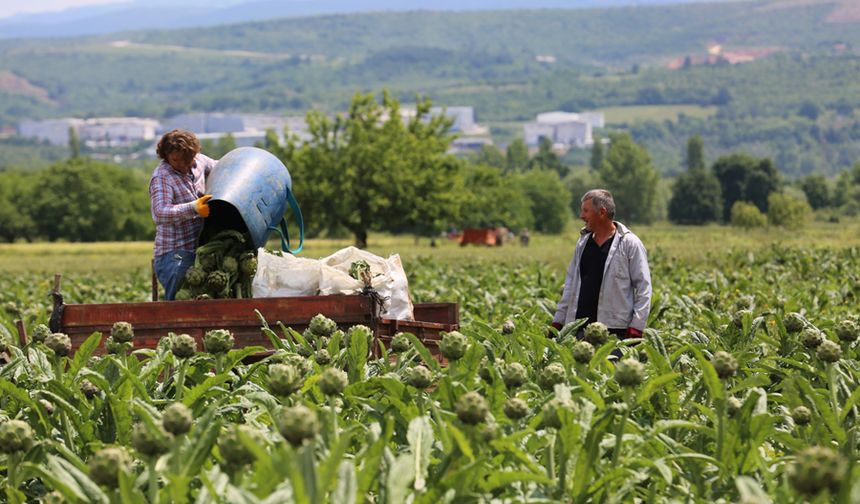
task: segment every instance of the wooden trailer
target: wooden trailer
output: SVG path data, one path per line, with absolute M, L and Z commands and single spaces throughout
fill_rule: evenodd
M 362 324 L 370 327 L 378 344 L 387 344 L 398 331 L 414 333 L 434 355 L 438 355 L 438 344 L 442 333 L 459 329 L 459 306 L 455 303 L 422 303 L 414 305 L 414 321 L 388 319 L 378 316 L 381 307 L 372 295 L 346 295 L 180 301 L 160 301 L 132 303 L 86 304 L 64 304 L 57 280 L 53 294 L 54 308 L 49 325 L 52 332 L 63 332 L 70 336 L 74 351 L 94 332 L 101 332 L 106 339 L 114 322 L 123 321 L 131 323 L 135 333 L 135 348 L 155 348 L 161 338 L 170 332 L 190 334 L 198 343 L 198 348 L 202 348 L 202 338 L 205 332 L 214 329 L 228 329 L 234 334 L 236 347 L 261 346 L 271 349 L 273 345 L 263 333 L 260 315 L 273 329 L 279 322 L 299 332 L 306 329 L 311 318 L 320 313 L 335 321 L 340 329 L 345 330 L 354 325 Z

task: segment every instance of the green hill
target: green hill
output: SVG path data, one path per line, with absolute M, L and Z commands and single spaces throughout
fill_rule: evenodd
M 404 101 L 412 101 L 417 93 L 428 95 L 439 105 L 475 105 L 479 121 L 502 124 L 531 119 L 538 112 L 555 109 L 575 110 L 606 107 L 688 105 L 710 107 L 713 112 L 670 119 L 656 112 L 656 122 L 622 123 L 649 146 L 663 172 L 677 171 L 686 136 L 701 132 L 711 155 L 739 148 L 775 157 L 787 173 L 836 172 L 860 157 L 855 111 L 860 100 L 856 78 L 859 63 L 860 31 L 849 1 L 806 1 L 746 2 L 584 10 L 545 10 L 454 13 L 428 12 L 385 13 L 290 19 L 184 30 L 135 32 L 57 40 L 14 40 L 0 42 L 0 128 L 30 117 L 137 115 L 163 117 L 186 111 L 274 111 L 295 114 L 314 108 L 333 112 L 342 111 L 355 91 L 388 88 Z M 718 45 L 723 58 L 712 57 L 710 65 L 697 65 Z M 689 57 L 688 68 L 668 69 Z M 510 140 L 510 128 L 498 140 Z

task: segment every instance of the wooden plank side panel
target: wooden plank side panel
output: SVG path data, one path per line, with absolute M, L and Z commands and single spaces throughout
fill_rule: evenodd
M 416 321 L 440 323 L 444 324 L 459 325 L 459 307 L 457 303 L 420 303 L 414 305 L 414 318 Z
M 281 337 L 278 321 L 300 332 L 305 330 L 311 318 L 319 312 L 333 319 L 343 331 L 358 323 L 373 327 L 370 299 L 362 296 L 309 296 L 288 298 L 262 298 L 246 300 L 214 300 L 74 305 L 64 305 L 60 330 L 68 334 L 75 350 L 94 332 L 101 332 L 104 338 L 108 337 L 113 323 L 123 321 L 131 323 L 135 332 L 135 348 L 155 348 L 160 340 L 171 332 L 190 334 L 198 343 L 198 349 L 202 350 L 202 339 L 205 332 L 214 329 L 227 329 L 234 333 L 237 347 L 254 346 L 273 347 L 261 330 L 261 323 L 254 310 L 258 310 L 274 331 Z M 387 345 L 393 335 L 401 331 L 414 333 L 434 354 L 438 354 L 438 343 L 442 333 L 459 329 L 459 306 L 455 303 L 425 303 L 415 305 L 416 321 L 378 319 L 376 327 L 376 335 L 380 342 Z
M 154 348 L 160 339 L 170 332 L 189 334 L 198 341 L 198 348 L 202 350 L 202 338 L 205 332 L 214 329 L 227 329 L 234 333 L 237 347 L 252 346 L 272 347 L 268 338 L 261 332 L 261 323 L 254 310 L 258 310 L 276 333 L 280 333 L 277 321 L 300 332 L 306 329 L 310 318 L 321 312 L 336 322 L 343 330 L 357 324 L 371 325 L 371 307 L 369 299 L 359 296 L 312 296 L 288 298 L 263 298 L 248 300 L 215 300 L 75 305 L 64 305 L 61 331 L 69 334 L 74 349 L 94 332 L 101 332 L 104 338 L 108 336 L 114 322 L 123 321 L 131 323 L 135 330 L 135 348 Z

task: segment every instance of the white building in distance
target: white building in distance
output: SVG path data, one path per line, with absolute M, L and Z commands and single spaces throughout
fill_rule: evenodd
M 36 138 L 58 146 L 69 144 L 69 132 L 72 128 L 76 133 L 81 143 L 90 146 L 100 146 L 116 147 L 132 145 L 146 141 L 150 141 L 155 139 L 159 124 L 156 120 L 152 119 L 129 117 L 104 117 L 85 119 L 70 118 L 52 119 L 40 121 L 27 120 L 20 122 L 18 130 L 20 136 L 30 138 Z
M 604 127 L 604 116 L 602 112 L 594 112 L 574 113 L 558 111 L 537 114 L 536 120 L 525 124 L 524 128 L 525 144 L 532 146 L 539 145 L 543 138 L 549 139 L 556 146 L 584 148 L 593 144 L 592 130 L 596 127 Z
M 194 132 L 201 139 L 217 139 L 229 133 L 236 139 L 238 146 L 251 145 L 264 139 L 266 130 L 272 129 L 282 141 L 285 129 L 303 141 L 309 138 L 308 130 L 304 117 L 267 114 L 191 113 L 171 117 L 162 123 L 161 133 L 176 129 L 182 129 Z

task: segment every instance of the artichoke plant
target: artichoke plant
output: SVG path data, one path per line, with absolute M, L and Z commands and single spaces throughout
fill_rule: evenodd
M 608 341 L 610 334 L 606 325 L 600 322 L 593 322 L 586 327 L 584 331 L 584 340 L 596 347 L 600 347 Z
M 783 324 L 786 329 L 789 333 L 798 333 L 804 329 L 806 322 L 802 315 L 798 313 L 794 312 L 786 313 L 783 319 Z
M 860 326 L 853 320 L 848 319 L 837 322 L 833 327 L 834 331 L 839 339 L 839 340 L 850 343 L 856 341 L 860 335 Z
M 842 356 L 842 350 L 838 344 L 828 339 L 824 339 L 818 347 L 816 351 L 818 358 L 827 363 L 834 363 L 839 361 Z
M 509 418 L 513 420 L 518 420 L 527 416 L 530 411 L 527 403 L 522 399 L 514 397 L 507 399 L 503 407 L 504 414 Z
M 727 379 L 735 375 L 738 369 L 738 363 L 734 356 L 727 352 L 723 351 L 717 351 L 713 356 L 711 361 L 717 374 L 720 379 Z
M 249 438 L 252 442 L 261 443 L 264 441 L 260 432 L 244 424 L 233 424 L 224 430 L 219 438 L 218 445 L 219 451 L 227 465 L 234 467 L 242 467 L 255 461 L 255 454 L 242 442 L 242 437 Z
M 791 410 L 791 417 L 795 424 L 800 426 L 807 425 L 812 421 L 812 413 L 807 407 L 803 406 L 797 406 Z
M 310 321 L 308 329 L 317 336 L 329 337 L 338 328 L 335 322 L 322 314 L 316 314 Z
M 288 364 L 275 364 L 270 366 L 268 371 L 269 387 L 273 394 L 280 396 L 287 396 L 295 392 L 300 389 L 303 383 L 303 379 L 299 370 L 294 365 Z
M 474 425 L 483 422 L 489 412 L 489 407 L 486 399 L 480 393 L 474 392 L 468 392 L 460 396 L 456 402 L 455 409 L 457 416 L 463 423 Z
M 547 365 L 541 372 L 539 378 L 539 383 L 542 388 L 546 390 L 552 390 L 556 384 L 562 383 L 566 381 L 566 373 L 562 364 L 555 362 Z
M 825 339 L 823 334 L 817 328 L 813 327 L 807 327 L 802 331 L 801 336 L 801 340 L 803 345 L 808 348 L 813 349 L 817 348 Z
M 211 354 L 225 354 L 234 347 L 234 339 L 233 335 L 229 330 L 221 329 L 209 330 L 205 335 L 203 339 L 204 349 Z
M 788 479 L 792 486 L 799 492 L 809 495 L 816 495 L 827 489 L 832 493 L 837 492 L 845 478 L 847 465 L 842 455 L 835 451 L 824 447 L 814 446 L 805 449 L 798 454 L 794 462 L 788 469 Z
M 175 334 L 170 339 L 170 347 L 171 351 L 175 357 L 182 359 L 193 357 L 195 355 L 197 348 L 196 340 L 188 334 Z
M 319 349 L 314 354 L 314 359 L 317 364 L 322 366 L 331 363 L 331 356 L 327 349 Z
M 176 402 L 164 409 L 162 416 L 162 425 L 166 432 L 175 435 L 183 435 L 190 431 L 193 423 L 193 415 L 190 409 L 181 402 Z
M 160 425 L 155 429 L 150 428 L 147 424 L 140 422 L 133 427 L 132 431 L 131 442 L 136 451 L 146 458 L 156 458 L 169 451 L 172 436 Z
M 432 373 L 426 366 L 415 366 L 408 369 L 404 374 L 404 381 L 409 385 L 417 389 L 421 390 L 425 389 L 431 385 L 433 381 L 432 378 Z
M 21 420 L 8 420 L 0 423 L 0 453 L 11 454 L 21 452 L 27 452 L 34 445 L 34 434 L 28 423 Z
M 573 412 L 575 406 L 570 399 L 555 397 L 543 405 L 542 409 L 543 417 L 543 423 L 545 427 L 558 429 L 562 427 L 562 423 L 560 415 L 562 411 L 566 411 Z
M 340 395 L 348 384 L 347 374 L 341 370 L 331 367 L 324 370 L 317 382 L 323 394 L 329 396 Z
M 35 342 L 39 343 L 43 343 L 47 338 L 52 333 L 48 326 L 44 324 L 37 324 L 31 333 L 31 339 Z
M 59 357 L 63 357 L 68 356 L 71 352 L 71 348 L 72 346 L 70 337 L 63 333 L 53 333 L 45 339 L 45 345 Z
M 80 389 L 87 399 L 91 399 L 100 393 L 99 387 L 94 384 L 87 379 L 83 379 L 80 384 Z
M 528 376 L 526 368 L 521 363 L 513 362 L 504 366 L 502 374 L 503 380 L 507 388 L 511 389 L 519 387 L 528 381 Z
M 315 437 L 319 429 L 319 425 L 316 412 L 303 405 L 297 405 L 292 407 L 279 409 L 275 414 L 274 420 L 278 430 L 284 438 L 294 446 L 298 446 Z
M 395 334 L 391 341 L 391 350 L 396 353 L 400 353 L 404 352 L 408 350 L 412 347 L 412 344 L 406 333 L 400 332 Z
M 130 458 L 123 448 L 115 447 L 108 447 L 100 450 L 93 455 L 88 462 L 88 467 L 91 479 L 98 484 L 114 490 L 118 486 L 118 476 L 120 472 L 126 472 L 130 470 L 131 464 Z
M 127 343 L 132 341 L 134 334 L 132 325 L 130 323 L 123 321 L 119 321 L 114 323 L 111 329 L 110 337 L 115 341 L 119 343 Z
M 646 376 L 645 366 L 642 363 L 635 359 L 628 358 L 622 360 L 616 365 L 615 374 L 615 380 L 623 387 L 635 387 L 641 384 L 644 380 Z
M 577 341 L 572 348 L 572 355 L 575 361 L 581 364 L 586 364 L 590 362 L 594 354 L 595 350 L 593 345 L 586 341 Z
M 450 361 L 455 361 L 460 359 L 465 353 L 468 347 L 468 342 L 466 337 L 458 331 L 452 331 L 443 334 L 442 338 L 439 343 L 439 349 L 441 354 Z

